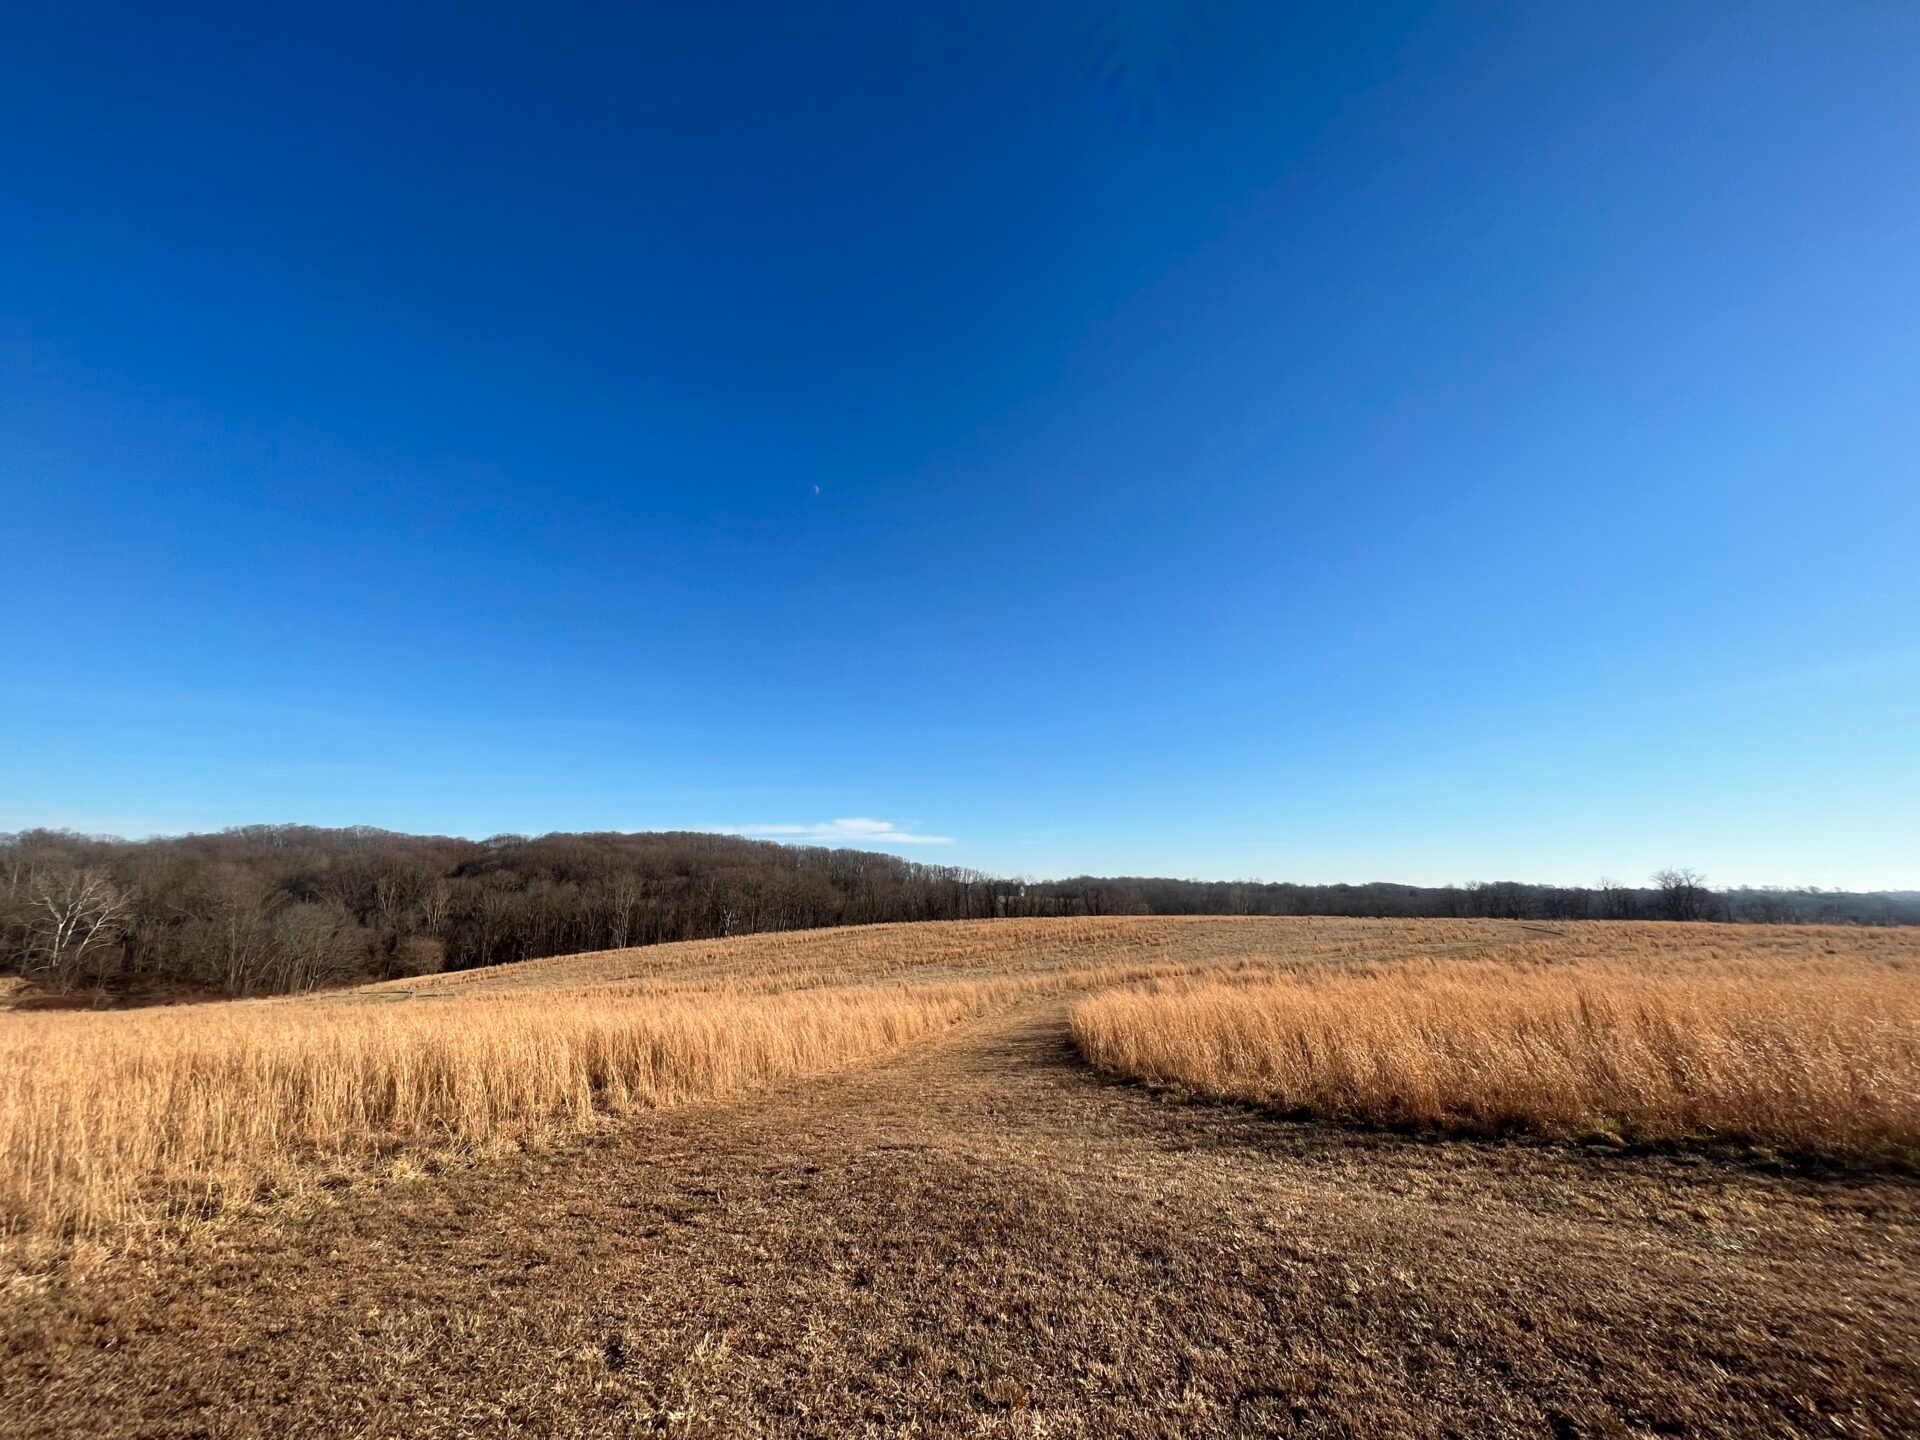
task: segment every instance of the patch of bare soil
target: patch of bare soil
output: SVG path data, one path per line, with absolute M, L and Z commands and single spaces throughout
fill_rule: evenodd
M 163 1261 L 0 1295 L 0 1429 L 10 1436 L 1213 1436 L 1920 1435 L 1920 1187 L 1913 1180 L 1785 1176 L 1699 1158 L 1607 1155 L 1560 1147 L 1437 1143 L 1290 1123 L 1231 1108 L 1176 1103 L 1089 1074 L 1067 1046 L 1064 1004 L 1052 1000 L 964 1027 L 903 1057 L 856 1073 L 642 1118 L 574 1148 L 340 1196 L 322 1212 L 219 1229 Z

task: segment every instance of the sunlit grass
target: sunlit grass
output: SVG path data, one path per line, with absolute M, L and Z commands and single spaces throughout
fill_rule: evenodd
M 1732 948 L 1716 954 L 1677 956 L 1623 943 L 1614 955 L 1543 964 L 1538 950 L 1501 962 L 1418 962 L 1365 974 L 1304 974 L 1246 985 L 1107 993 L 1079 1003 L 1071 1020 L 1076 1042 L 1093 1063 L 1112 1072 L 1332 1119 L 1486 1134 L 1509 1132 L 1610 1137 L 1633 1142 L 1728 1140 L 1846 1162 L 1920 1161 L 1920 976 L 1909 931 L 1844 952 L 1849 932 L 1823 932 L 1823 941 L 1798 958 Z
M 1915 1135 L 1915 979 L 1920 931 L 1594 924 L 1547 932 L 1506 922 L 1163 918 L 928 923 L 749 937 L 582 955 L 300 998 L 113 1013 L 0 1013 L 0 1233 L 15 1240 L 128 1239 L 327 1182 L 561 1138 L 630 1115 L 859 1064 L 1022 998 L 1102 991 L 1075 1012 L 1074 1032 L 1096 1063 L 1124 1072 L 1342 1117 L 1476 1129 L 1615 1130 L 1627 1137 L 1726 1133 L 1830 1155 L 1910 1153 Z

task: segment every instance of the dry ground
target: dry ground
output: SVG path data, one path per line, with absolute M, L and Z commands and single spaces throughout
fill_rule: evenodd
M 1603 1154 L 1565 1146 L 1443 1143 L 1278 1121 L 1244 1109 L 1177 1102 L 1094 1076 L 1069 1048 L 1064 997 L 1041 994 L 865 1068 L 632 1118 L 568 1146 L 402 1183 L 348 1187 L 319 1209 L 216 1226 L 169 1256 L 11 1288 L 0 1328 L 0 1426 L 8 1436 L 875 1435 L 1920 1435 L 1920 1187 L 1910 1180 L 1778 1173 L 1711 1159 Z

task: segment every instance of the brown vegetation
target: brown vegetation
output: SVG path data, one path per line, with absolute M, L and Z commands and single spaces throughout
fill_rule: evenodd
M 255 1197 L 283 1197 L 338 1168 L 473 1153 L 589 1128 L 602 1117 L 717 1095 L 854 1063 L 1022 995 L 1186 974 L 1205 967 L 1260 965 L 1462 942 L 1471 930 L 1442 928 L 1424 936 L 1385 926 L 1121 920 L 893 926 L 643 948 L 424 978 L 313 997 L 127 1013 L 6 1015 L 0 1025 L 0 1218 L 14 1235 L 124 1237 L 135 1227 L 201 1217 Z M 1271 937 L 1274 955 L 1248 942 Z
M 1603 974 L 1630 980 L 1912 983 L 1917 936 L 1890 931 L 1315 920 L 1106 919 L 877 927 L 572 956 L 311 997 L 127 1014 L 0 1014 L 0 1131 L 8 1180 L 39 1166 L 15 1233 L 38 1244 L 56 1227 L 109 1239 L 62 1252 L 88 1262 L 12 1269 L 0 1329 L 0 1412 L 21 1436 L 838 1435 L 1911 1434 L 1919 1427 L 1920 1185 L 1897 1173 L 1814 1176 L 1674 1153 L 1605 1155 L 1569 1146 L 1423 1145 L 1377 1129 L 1282 1122 L 1248 1107 L 1178 1104 L 1075 1063 L 1067 1013 L 1089 991 L 1167 1002 L 1205 993 L 1258 1002 L 1278 980 L 1330 992 L 1408 974 L 1433 987 L 1498 972 L 1524 988 Z M 165 1227 L 176 1244 L 147 1246 L 137 1225 L 219 1207 L 225 1222 Z
M 128 1239 L 137 1231 L 336 1183 L 342 1172 L 411 1168 L 579 1132 L 614 1117 L 850 1065 L 1024 996 L 1148 986 L 1099 996 L 1076 1011 L 1075 1030 L 1089 1056 L 1106 1068 L 1332 1116 L 1486 1129 L 1514 1126 L 1638 1139 L 1722 1133 L 1831 1156 L 1899 1157 L 1914 1151 L 1915 932 L 1660 925 L 1570 927 L 1560 934 L 1503 923 L 1116 918 L 879 926 L 630 949 L 425 977 L 312 997 L 139 1012 L 0 1016 L 0 1207 L 12 1236 Z
M 1106 993 L 1081 1002 L 1072 1016 L 1074 1039 L 1092 1063 L 1116 1073 L 1331 1119 L 1486 1133 L 1519 1131 L 1633 1141 L 1731 1140 L 1846 1162 L 1920 1163 L 1920 937 L 1912 933 L 1781 932 L 1762 945 L 1738 945 L 1710 932 L 1701 945 L 1667 927 L 1626 927 L 1514 949 L 1496 960 L 1462 964 L 1424 961 L 1356 972 L 1303 971 L 1250 986 L 1211 984 Z
M 566 1144 L 378 1185 L 358 1175 L 319 1199 L 192 1231 L 182 1245 L 149 1260 L 15 1285 L 0 1306 L 0 1425 L 19 1440 L 361 1437 L 715 1437 L 1353 1437 L 1912 1436 L 1920 1425 L 1920 1184 L 1884 1174 L 1820 1179 L 1679 1155 L 1599 1155 L 1575 1147 L 1426 1144 L 1352 1127 L 1278 1122 L 1248 1107 L 1166 1103 L 1146 1087 L 1105 1082 L 1075 1062 L 1064 1031 L 1068 996 L 1038 996 L 863 1066 L 726 1100 L 641 1113 Z
M 422 1142 L 470 1150 L 591 1126 L 597 1117 L 734 1092 L 774 1078 L 818 1072 L 904 1043 L 981 1008 L 991 986 L 824 991 L 782 996 L 615 1004 L 578 999 L 488 996 L 449 1006 L 362 1006 L 319 1015 L 287 1006 L 120 1017 L 37 1017 L 30 1034 L 9 1033 L 0 1068 L 0 1171 L 8 1211 L 27 1224 L 89 1234 L 106 1233 L 140 1219 L 204 1213 L 230 1195 L 296 1187 L 308 1171 L 331 1160 L 379 1157 Z

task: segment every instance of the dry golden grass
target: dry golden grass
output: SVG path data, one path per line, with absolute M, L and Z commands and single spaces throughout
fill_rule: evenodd
M 0 1233 L 18 1237 L 124 1237 L 327 1183 L 347 1168 L 416 1166 L 582 1130 L 611 1115 L 734 1093 L 776 1080 L 854 1064 L 1023 995 L 1190 973 L 1204 966 L 1265 961 L 1251 941 L 1269 936 L 1288 954 L 1371 953 L 1418 942 L 1412 936 L 1350 935 L 1338 924 L 1283 928 L 1181 920 L 889 926 L 605 952 L 303 998 L 116 1013 L 0 1016 Z
M 562 997 L 485 996 L 451 1006 L 376 1006 L 325 1013 L 294 1005 L 185 1010 L 141 1016 L 48 1016 L 0 1050 L 0 1164 L 6 1208 L 16 1224 L 100 1234 L 142 1220 L 205 1212 L 237 1194 L 296 1185 L 319 1162 L 390 1154 L 425 1141 L 474 1150 L 587 1127 L 599 1117 L 739 1091 L 768 1080 L 826 1070 L 903 1044 L 992 1003 L 990 985 L 892 992 L 837 989 L 749 999 L 723 997 L 616 1006 Z
M 1686 967 L 1727 987 L 1743 972 L 1801 975 L 1794 1014 L 1833 1015 L 1832 1034 L 1858 1037 L 1838 1011 L 1860 966 L 1881 966 L 1877 991 L 1857 996 L 1887 1020 L 1860 1074 L 1878 1075 L 1874 1114 L 1913 1111 L 1887 1084 L 1911 1083 L 1913 940 L 1909 933 L 1697 926 L 1584 926 L 1559 934 L 1497 922 L 1131 918 L 906 925 L 762 936 L 575 956 L 303 998 L 102 1014 L 0 1014 L 0 1233 L 16 1242 L 91 1236 L 119 1243 L 246 1203 L 309 1193 L 344 1177 L 408 1171 L 581 1131 L 625 1112 L 678 1104 L 856 1064 L 1022 997 L 1148 984 L 1167 993 L 1116 996 L 1081 1012 L 1080 1035 L 1103 1065 L 1273 1099 L 1262 1056 L 1280 1053 L 1256 1027 L 1319 998 L 1317 1041 L 1328 1055 L 1388 1054 L 1394 1031 L 1372 1007 L 1388 973 L 1413 975 L 1404 991 L 1444 1010 L 1442 980 L 1495 957 L 1515 967 L 1637 966 L 1649 976 Z M 1646 1055 L 1665 1044 L 1683 1067 L 1717 1055 L 1709 1086 L 1753 1108 L 1764 1084 L 1717 1051 L 1698 1050 L 1682 992 L 1647 979 L 1646 996 L 1666 996 L 1669 1030 L 1639 1038 Z M 1565 1090 L 1551 1114 L 1587 1126 L 1592 1105 L 1568 1077 L 1542 1071 L 1533 1084 Z M 1274 977 L 1360 976 L 1351 1006 L 1334 983 L 1260 991 Z M 1685 1130 L 1719 1124 L 1697 1099 L 1685 1113 Z M 1214 1053 L 1194 1042 L 1218 1031 L 1240 1048 Z M 1181 1070 L 1174 1053 L 1211 1054 L 1200 1071 Z M 1793 1113 L 1797 1090 L 1768 1101 L 1780 1117 Z M 1854 1073 L 1824 1051 L 1822 1076 Z M 1700 989 L 1693 1002 L 1710 1008 L 1721 991 Z M 1179 995 L 1199 982 L 1234 988 Z M 1534 1002 L 1513 990 L 1509 1015 Z M 1638 1101 L 1629 1129 L 1653 1111 Z
M 1121 917 L 904 923 L 689 942 L 584 954 L 392 982 L 339 993 L 335 998 L 357 1000 L 404 994 L 422 996 L 587 987 L 604 994 L 710 993 L 718 989 L 767 993 L 822 986 L 1014 976 L 1055 977 L 1071 971 L 1109 971 L 1128 966 L 1221 967 L 1266 971 L 1303 964 L 1393 959 L 1415 954 L 1485 953 L 1531 939 L 1527 928 L 1502 922 L 1366 921 L 1327 918 Z
M 1116 1073 L 1332 1119 L 1478 1133 L 1525 1132 L 1649 1142 L 1722 1139 L 1848 1162 L 1920 1163 L 1920 938 L 1908 931 L 1799 930 L 1727 933 L 1722 927 L 1587 927 L 1513 948 L 1496 960 L 1304 972 L 1248 985 L 1201 984 L 1114 992 L 1083 1000 L 1071 1017 L 1075 1041 L 1094 1064 Z

